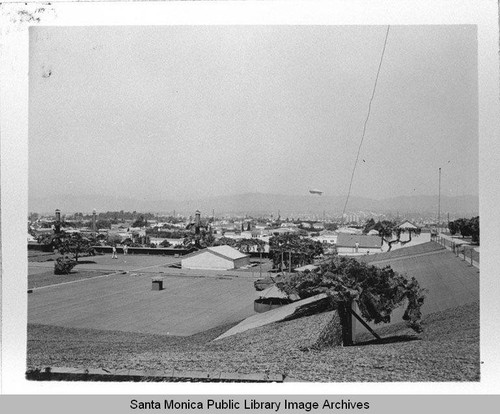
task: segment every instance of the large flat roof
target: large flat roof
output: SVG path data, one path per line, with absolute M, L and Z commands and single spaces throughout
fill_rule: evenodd
M 254 278 L 250 272 L 190 270 L 168 267 L 173 263 L 182 260 L 173 256 L 119 255 L 115 260 L 108 254 L 83 259 L 75 268 L 76 273 L 64 277 L 64 284 L 36 288 L 28 296 L 28 322 L 55 326 L 183 336 L 190 335 L 221 325 L 237 322 L 253 314 L 253 301 L 259 297 L 253 285 Z M 38 281 L 50 273 L 53 280 L 59 278 L 53 275 L 54 261 L 42 262 L 29 262 L 30 280 L 37 286 L 42 286 Z M 155 276 L 164 278 L 165 291 L 152 291 L 152 280 Z M 96 277 L 81 279 L 89 271 L 95 271 Z
M 195 334 L 221 325 L 238 322 L 254 314 L 253 301 L 258 297 L 251 278 L 234 278 L 229 276 L 213 277 L 169 276 L 164 278 L 165 291 L 152 291 L 152 274 L 148 274 L 117 274 L 106 277 L 93 278 L 36 290 L 28 296 L 28 323 L 67 327 L 184 336 Z
M 222 245 L 220 246 L 215 246 L 207 248 L 208 251 L 211 251 L 217 253 L 230 259 L 236 260 L 242 258 L 247 257 L 247 255 L 232 247 L 226 245 Z

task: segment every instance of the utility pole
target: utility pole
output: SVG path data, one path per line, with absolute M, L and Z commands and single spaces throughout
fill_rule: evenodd
M 441 168 L 439 168 L 439 181 L 438 198 L 438 227 L 440 223 L 440 209 L 441 209 L 440 205 L 441 187 Z

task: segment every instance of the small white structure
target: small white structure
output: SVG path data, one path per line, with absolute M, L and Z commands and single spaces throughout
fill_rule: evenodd
M 334 231 L 333 231 L 323 230 L 325 231 L 320 232 L 318 236 L 311 237 L 313 241 L 318 241 L 325 244 L 335 244 L 337 243 L 338 233 Z
M 320 267 L 319 266 L 311 264 L 307 265 L 305 265 L 294 269 L 295 272 L 299 272 L 312 271 L 316 270 Z
M 237 269 L 250 264 L 250 257 L 231 247 L 226 245 L 211 247 L 195 252 L 183 257 L 181 261 L 181 268 L 186 269 L 223 270 Z
M 398 227 L 398 228 L 402 229 L 406 229 L 417 230 L 418 228 L 418 226 L 417 226 L 408 220 L 403 221 Z
M 360 229 L 348 227 L 342 227 L 337 230 L 337 231 L 340 235 L 340 233 L 351 234 L 362 234 L 362 230 Z

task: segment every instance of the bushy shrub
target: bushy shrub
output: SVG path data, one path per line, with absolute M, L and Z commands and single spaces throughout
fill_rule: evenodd
M 352 258 L 340 257 L 336 256 L 330 262 L 321 264 L 319 269 L 311 272 L 297 273 L 284 280 L 282 290 L 289 294 L 298 294 L 302 299 L 322 293 L 328 294 L 334 304 L 356 302 L 364 318 L 377 324 L 390 322 L 390 317 L 393 310 L 406 302 L 406 309 L 403 318 L 411 328 L 417 332 L 421 332 L 421 307 L 424 302 L 425 290 L 420 287 L 418 281 L 414 278 L 409 279 L 396 272 L 388 266 L 381 268 L 361 263 Z
M 77 262 L 67 257 L 59 257 L 54 264 L 54 274 L 59 275 L 65 274 L 69 274 L 72 269 L 76 266 Z

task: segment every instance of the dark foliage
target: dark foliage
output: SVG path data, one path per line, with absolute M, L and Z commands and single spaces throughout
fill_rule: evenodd
M 452 235 L 459 233 L 464 237 L 471 237 L 473 243 L 479 243 L 480 237 L 480 230 L 479 215 L 470 219 L 460 218 L 454 221 L 449 222 L 448 227 Z
M 318 256 L 324 253 L 323 247 L 322 243 L 296 234 L 284 234 L 271 237 L 269 242 L 270 250 L 270 256 L 273 261 L 274 268 L 278 268 L 281 270 L 291 267 L 293 268 L 313 263 L 314 257 Z
M 402 245 L 409 243 L 412 239 L 413 234 L 417 236 L 422 232 L 420 228 L 412 229 L 414 228 L 399 228 L 397 223 L 392 221 L 386 220 L 375 222 L 373 218 L 372 219 L 367 220 L 363 229 L 363 233 L 366 234 L 372 230 L 376 230 L 382 238 L 384 242 L 386 242 L 388 246 L 388 251 L 391 251 L 393 245 L 398 243 Z M 405 240 L 400 239 L 403 234 L 407 234 L 407 237 L 405 237 Z
M 170 247 L 171 245 L 171 243 L 167 240 L 166 239 L 164 240 L 160 243 L 160 246 L 166 248 L 166 247 Z
M 70 254 L 73 258 L 73 260 L 78 261 L 78 257 L 85 256 L 95 255 L 94 245 L 96 244 L 96 240 L 91 236 L 85 236 L 80 233 L 72 233 L 60 232 L 51 235 L 51 242 L 55 249 L 62 255 L 66 255 Z
M 421 323 L 421 307 L 424 302 L 424 296 L 425 290 L 420 287 L 418 281 L 414 278 L 409 279 L 395 272 L 388 266 L 382 269 L 359 262 L 352 258 L 339 257 L 337 256 L 327 263 L 321 265 L 317 271 L 294 274 L 283 281 L 283 290 L 289 294 L 298 294 L 302 299 L 321 293 L 326 293 L 336 305 L 341 302 L 348 303 L 352 301 L 356 301 L 363 317 L 367 320 L 376 323 L 389 322 L 392 311 L 406 301 L 406 310 L 403 318 L 411 328 L 418 332 L 422 332 Z
M 61 257 L 57 258 L 54 264 L 54 274 L 58 275 L 69 274 L 74 267 L 76 266 L 77 262 L 74 260 L 70 259 L 67 257 Z

